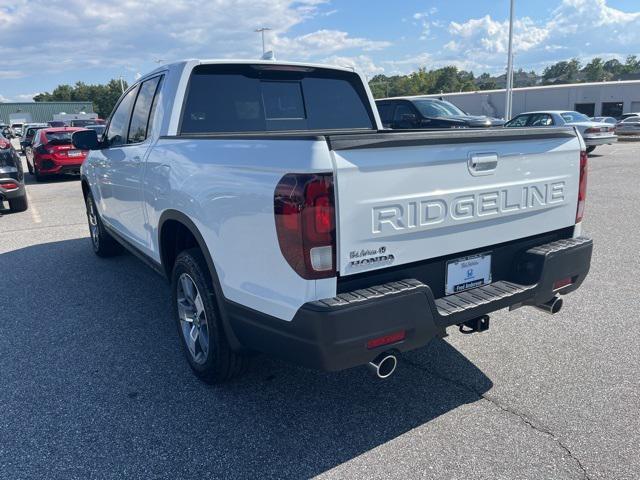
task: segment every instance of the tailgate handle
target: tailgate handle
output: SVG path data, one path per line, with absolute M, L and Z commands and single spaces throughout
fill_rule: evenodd
M 468 167 L 471 174 L 476 176 L 493 174 L 498 164 L 498 157 L 497 153 L 479 153 L 477 154 L 470 154 L 468 162 Z

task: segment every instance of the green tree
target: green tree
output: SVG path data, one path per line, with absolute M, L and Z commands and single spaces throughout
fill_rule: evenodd
M 577 81 L 580 68 L 580 63 L 576 58 L 569 61 L 562 61 L 550 66 L 546 67 L 543 73 L 543 84 L 553 84 L 574 83 Z
M 107 118 L 110 114 L 122 93 L 122 87 L 120 81 L 116 79 L 112 79 L 106 84 L 89 84 L 79 81 L 73 86 L 64 84 L 56 87 L 51 93 L 47 92 L 34 96 L 34 101 L 38 102 L 49 101 L 75 101 L 92 102 L 96 113 L 102 118 Z M 128 88 L 127 82 L 123 82 L 124 88 Z
M 640 61 L 636 55 L 629 55 L 626 59 L 624 67 L 625 73 L 636 73 L 640 72 Z
M 609 76 L 609 77 L 613 79 L 617 79 L 620 75 L 624 73 L 625 69 L 625 65 L 622 64 L 619 60 L 615 59 L 611 59 L 603 63 L 603 67 L 605 71 Z
M 605 65 L 602 59 L 598 57 L 594 57 L 582 70 L 586 80 L 590 82 L 596 82 L 605 81 L 610 79 L 610 74 L 605 70 L 604 65 Z

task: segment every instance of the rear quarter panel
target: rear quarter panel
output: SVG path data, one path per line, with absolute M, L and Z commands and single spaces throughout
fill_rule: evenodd
M 164 210 L 174 209 L 186 214 L 197 226 L 204 239 L 211 254 L 224 295 L 227 299 L 285 320 L 291 320 L 300 306 L 306 302 L 335 295 L 336 278 L 312 281 L 302 279 L 288 264 L 281 253 L 275 228 L 273 199 L 276 185 L 287 172 L 327 172 L 332 170 L 331 158 L 325 140 L 217 139 L 184 139 L 172 137 L 161 138 L 153 148 L 147 160 L 144 198 L 150 225 L 157 226 Z M 152 247 L 158 261 L 158 231 L 152 236 L 155 243 Z

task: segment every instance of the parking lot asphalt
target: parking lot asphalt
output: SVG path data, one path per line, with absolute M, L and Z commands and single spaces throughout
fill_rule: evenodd
M 167 282 L 129 254 L 106 260 L 92 255 L 78 179 L 65 179 L 36 184 L 28 175 L 29 211 L 0 216 L 0 479 L 168 478 L 307 478 L 562 479 L 637 479 L 640 475 L 640 301 L 638 295 L 640 215 L 640 143 L 599 147 L 590 159 L 588 196 L 584 227 L 595 243 L 591 273 L 581 289 L 567 297 L 562 312 L 554 317 L 530 308 L 495 313 L 489 332 L 465 336 L 450 328 L 450 336 L 401 357 L 398 373 L 386 381 L 375 380 L 364 367 L 336 373 L 311 371 L 257 355 L 245 376 L 216 388 L 199 382 L 188 369 L 170 313 Z

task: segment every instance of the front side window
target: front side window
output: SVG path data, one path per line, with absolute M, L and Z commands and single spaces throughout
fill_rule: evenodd
M 129 129 L 128 140 L 129 143 L 138 143 L 144 141 L 147 137 L 148 132 L 150 128 L 150 118 L 152 115 L 152 107 L 154 103 L 154 99 L 161 77 L 159 76 L 145 81 L 141 84 L 137 98 L 134 106 Z
M 139 87 L 136 86 L 126 93 L 118 105 L 113 113 L 108 127 L 107 142 L 109 147 L 119 146 L 126 143 L 131 109 Z
M 394 114 L 394 122 L 398 122 L 410 120 L 415 120 L 415 115 L 413 111 L 410 106 L 404 103 L 400 103 L 397 107 Z
M 553 120 L 550 114 L 535 114 L 531 116 L 527 126 L 537 127 L 544 126 L 549 126 L 553 125 Z
M 323 69 L 291 66 L 269 65 L 202 65 L 195 68 L 191 76 L 180 129 L 181 133 L 258 132 L 268 131 L 346 129 L 374 129 L 373 117 L 366 94 L 359 77 L 355 73 Z
M 530 115 L 520 115 L 505 124 L 506 127 L 525 127 L 530 117 Z

